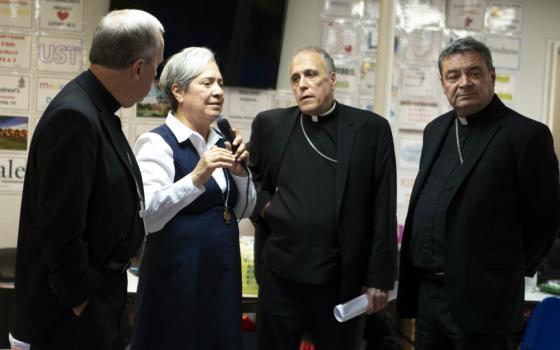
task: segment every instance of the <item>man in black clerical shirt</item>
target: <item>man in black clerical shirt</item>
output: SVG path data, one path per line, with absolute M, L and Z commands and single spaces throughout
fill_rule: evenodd
M 521 328 L 524 293 L 524 275 L 531 276 L 550 247 L 560 224 L 560 196 L 557 158 L 554 153 L 552 135 L 545 125 L 525 117 L 506 107 L 494 93 L 495 73 L 490 50 L 482 43 L 469 37 L 452 42 L 440 54 L 438 64 L 443 91 L 454 110 L 437 118 L 426 127 L 419 171 L 413 188 L 401 247 L 398 309 L 402 317 L 416 317 L 416 350 L 461 349 L 513 349 L 513 333 Z
M 298 349 L 303 331 L 310 332 L 317 349 L 349 350 L 358 349 L 362 333 L 364 316 L 339 324 L 333 316 L 333 306 L 365 292 L 368 298 L 368 314 L 386 307 L 389 290 L 393 288 L 396 272 L 396 196 L 394 151 L 390 127 L 385 119 L 372 113 L 340 104 L 334 100 L 335 70 L 333 59 L 321 48 L 307 47 L 298 51 L 291 61 L 290 76 L 297 107 L 266 111 L 257 115 L 252 125 L 250 166 L 257 191 L 257 204 L 252 218 L 256 228 L 255 255 L 259 287 L 258 334 L 259 349 Z

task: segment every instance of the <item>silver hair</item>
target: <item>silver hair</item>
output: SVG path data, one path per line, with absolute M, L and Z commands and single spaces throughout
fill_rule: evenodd
M 178 104 L 172 91 L 173 84 L 178 84 L 184 91 L 188 91 L 188 86 L 192 80 L 202 73 L 207 64 L 212 61 L 216 60 L 213 52 L 207 48 L 203 47 L 189 47 L 171 56 L 168 60 L 164 67 L 159 80 L 159 86 L 162 91 L 170 102 L 172 111 L 176 111 Z
M 294 57 L 298 54 L 302 52 L 309 51 L 317 53 L 320 55 L 326 68 L 328 73 L 332 73 L 335 72 L 335 66 L 333 58 L 323 49 L 319 47 L 313 46 L 303 46 L 305 47 L 298 48 L 295 54 L 294 53 Z
M 124 10 L 116 10 L 109 13 L 102 18 L 97 26 L 93 36 L 92 43 L 89 55 L 89 59 L 92 64 L 98 64 L 105 67 L 113 69 L 121 69 L 126 68 L 133 64 L 137 59 L 143 59 L 151 63 L 155 60 L 157 51 L 161 46 L 158 33 L 164 34 L 164 29 L 159 20 L 149 13 L 140 10 L 132 9 L 126 9 Z
M 445 47 L 440 54 L 438 60 L 438 66 L 440 74 L 441 76 L 442 72 L 442 67 L 443 61 L 453 54 L 460 54 L 466 52 L 470 52 L 480 54 L 484 60 L 489 70 L 494 69 L 493 65 L 491 52 L 489 48 L 483 43 L 469 36 L 464 38 L 458 39 L 452 42 Z

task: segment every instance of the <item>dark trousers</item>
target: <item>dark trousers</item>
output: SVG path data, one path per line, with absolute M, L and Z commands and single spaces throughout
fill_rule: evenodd
M 316 350 L 355 350 L 359 349 L 363 331 L 364 317 L 359 317 L 343 323 L 336 321 L 333 314 L 333 308 L 338 302 L 339 284 L 316 285 L 295 283 L 279 277 L 264 264 L 260 264 L 259 278 L 260 282 L 257 316 L 257 326 L 258 350 L 298 350 L 304 332 L 309 332 Z
M 513 350 L 513 334 L 481 334 L 467 333 L 462 331 L 455 322 L 451 314 L 443 286 L 443 282 L 437 282 L 422 280 L 420 286 L 418 314 L 416 320 L 416 350 L 472 350 L 476 349 L 493 350 Z

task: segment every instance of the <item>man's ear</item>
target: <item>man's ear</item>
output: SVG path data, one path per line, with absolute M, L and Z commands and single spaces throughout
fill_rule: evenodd
M 145 63 L 143 59 L 139 59 L 135 61 L 134 62 L 131 67 L 131 73 L 134 79 L 139 80 L 141 75 L 144 64 Z
M 336 85 L 336 74 L 335 72 L 331 72 L 330 74 L 331 86 L 333 90 L 334 90 L 334 89 Z

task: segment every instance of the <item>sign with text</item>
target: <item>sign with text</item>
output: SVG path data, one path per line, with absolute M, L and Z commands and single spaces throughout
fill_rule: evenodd
M 31 62 L 31 35 L 8 33 L 4 33 L 0 32 L 0 68 L 18 69 L 19 68 L 29 69 Z
M 39 36 L 37 46 L 37 59 L 38 57 L 37 67 L 39 71 L 44 71 L 70 73 L 80 73 L 83 69 L 83 41 L 80 39 L 65 38 L 59 37 Z
M 32 24 L 32 0 L 2 0 L 0 3 L 0 22 L 2 26 L 9 27 L 20 27 L 31 28 Z
M 37 80 L 36 107 L 36 111 L 40 112 L 44 111 L 49 103 L 51 102 L 56 95 L 71 79 L 54 78 L 46 77 L 38 77 Z
M 0 75 L 0 109 L 15 110 L 28 110 L 29 106 L 30 80 L 29 76 L 19 75 Z
M 39 16 L 40 22 L 41 29 L 70 31 L 79 32 L 83 31 L 83 0 L 41 0 L 40 5 L 41 15 Z
M 0 150 L 27 150 L 28 128 L 28 118 L 20 116 L 0 116 Z
M 23 189 L 23 185 L 26 168 L 26 158 L 23 156 L 14 156 L 1 154 L 0 157 L 0 193 L 21 193 Z

